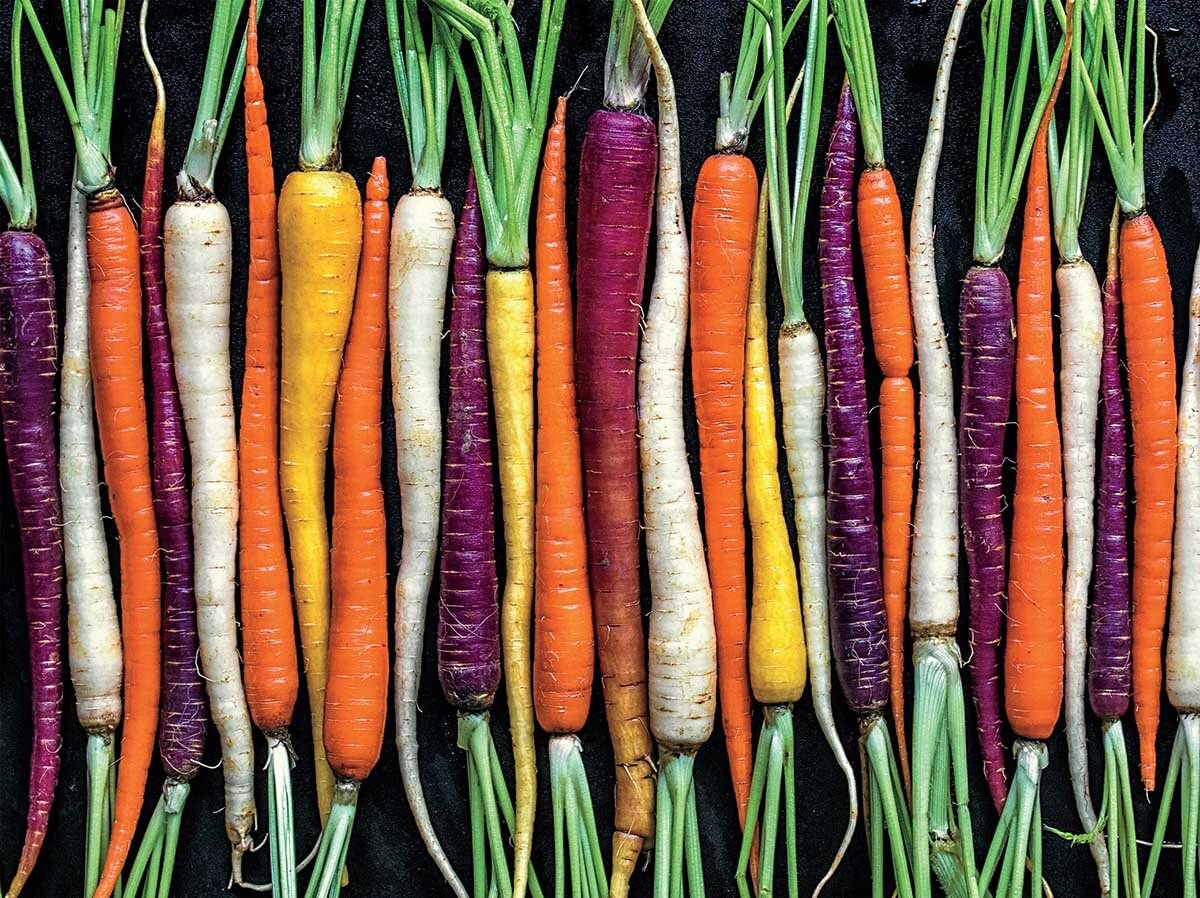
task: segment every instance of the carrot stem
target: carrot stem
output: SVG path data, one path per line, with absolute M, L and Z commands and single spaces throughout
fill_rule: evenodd
M 901 898 L 913 898 L 913 886 L 905 837 L 907 808 L 904 789 L 895 776 L 896 762 L 887 725 L 883 717 L 876 716 L 864 719 L 860 739 L 866 761 L 865 776 L 871 800 L 868 806 L 868 815 L 872 827 L 876 826 L 874 819 L 881 816 L 887 833 L 896 891 Z M 873 888 L 882 891 L 882 877 L 874 877 Z M 881 863 L 881 859 L 872 856 L 872 864 Z
M 84 897 L 91 898 L 99 881 L 101 864 L 107 849 L 113 809 L 110 793 L 115 781 L 113 774 L 115 758 L 112 732 L 89 734 L 86 751 L 87 785 L 88 792 L 85 842 Z
M 1166 828 L 1172 813 L 1176 788 L 1181 788 L 1180 813 L 1182 839 L 1183 891 L 1185 898 L 1197 898 L 1197 825 L 1200 820 L 1200 715 L 1185 712 L 1179 716 L 1178 727 L 1167 772 L 1160 795 L 1160 805 L 1144 875 L 1141 884 L 1141 896 L 1151 896 L 1159 864 Z
M 342 875 L 356 813 L 360 781 L 343 778 L 337 782 L 328 819 L 323 831 L 321 842 L 311 878 L 304 898 L 338 898 L 342 884 Z
M 272 898 L 296 898 L 297 892 L 294 823 L 291 780 L 292 750 L 286 734 L 278 735 L 267 735 L 268 749 L 267 778 L 269 850 L 271 862 L 271 886 Z

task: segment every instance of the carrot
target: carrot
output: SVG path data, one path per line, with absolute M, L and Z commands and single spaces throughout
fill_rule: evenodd
M 740 825 L 744 830 L 752 767 L 752 740 L 749 675 L 746 654 L 747 626 L 744 502 L 743 376 L 745 361 L 746 306 L 751 275 L 758 183 L 753 163 L 744 154 L 753 115 L 751 90 L 766 21 L 750 5 L 746 8 L 736 72 L 722 74 L 719 88 L 721 96 L 715 152 L 704 161 L 696 181 L 691 233 L 690 312 L 691 370 L 700 440 L 699 458 L 708 566 L 712 587 L 718 655 L 718 692 L 728 760 Z
M 911 790 L 905 720 L 904 651 L 915 456 L 915 399 L 909 374 L 914 361 L 914 351 L 903 215 L 893 179 L 884 157 L 880 90 L 865 0 L 833 0 L 834 17 L 861 128 L 866 167 L 858 182 L 856 207 L 875 355 L 883 376 L 880 393 L 882 589 L 887 618 L 891 704 L 901 770 L 907 787 Z
M 326 459 L 338 374 L 350 321 L 362 236 L 361 198 L 353 177 L 339 170 L 338 133 L 347 97 L 364 0 L 327 0 L 320 49 L 316 45 L 315 0 L 305 0 L 301 88 L 301 170 L 287 175 L 277 207 L 282 287 L 280 379 L 280 477 L 284 515 L 288 530 L 296 612 L 300 631 L 311 717 L 318 804 L 323 822 L 328 816 L 335 781 L 325 758 L 322 723 L 328 670 L 329 582 L 329 533 L 324 500 Z
M 253 722 L 265 735 L 268 749 L 267 790 L 272 879 L 282 896 L 294 895 L 296 878 L 291 779 L 292 749 L 288 731 L 298 693 L 299 674 L 279 483 L 279 314 L 280 284 L 276 188 L 263 83 L 259 67 L 257 24 L 258 2 L 251 0 L 247 22 L 244 91 L 250 259 L 246 301 L 246 346 L 239 435 L 239 472 L 240 497 L 238 570 L 241 587 L 241 616 L 246 699 Z
M 438 549 L 443 434 L 440 385 L 446 293 L 454 238 L 454 213 L 441 188 L 449 103 L 453 90 L 448 55 L 456 38 L 435 27 L 427 41 L 420 23 L 417 0 L 389 0 L 385 4 L 388 38 L 412 170 L 412 188 L 396 203 L 392 225 L 389 287 L 390 355 L 402 532 L 400 564 L 396 575 L 394 701 L 401 778 L 415 824 L 433 861 L 457 898 L 467 898 L 467 892 L 445 853 L 431 820 L 419 769 L 418 702 L 428 601 Z
M 566 218 L 566 97 L 559 97 L 547 139 L 539 188 L 535 236 L 537 319 L 537 496 L 535 532 L 535 620 L 533 678 L 534 709 L 540 724 L 551 735 L 549 751 L 555 863 L 555 896 L 563 896 L 569 856 L 573 896 L 608 896 L 607 881 L 578 733 L 586 723 L 592 692 L 595 650 L 591 597 L 587 574 L 587 547 L 583 507 L 583 478 L 574 368 L 574 335 Z M 564 829 L 569 852 L 564 854 Z
M 138 234 L 127 206 L 114 185 L 109 153 L 114 79 L 123 7 L 106 11 L 102 23 L 92 22 L 87 61 L 82 51 L 79 6 L 63 5 L 72 78 L 81 91 L 74 98 L 30 0 L 21 0 L 71 124 L 79 162 L 76 181 L 89 199 L 87 238 L 91 290 L 89 300 L 89 348 L 93 369 L 97 421 L 110 502 L 120 541 L 122 632 L 125 678 L 124 718 L 114 820 L 103 871 L 95 892 L 96 898 L 108 898 L 127 858 L 142 805 L 158 715 L 161 677 L 161 577 L 149 461 L 149 444 L 142 361 L 141 296 Z M 89 64 L 102 89 L 88 93 L 86 72 L 75 69 Z
M 1070 60 L 1063 49 L 1058 66 L 1042 66 L 1042 83 L 1053 87 L 1037 126 L 1029 162 L 1016 307 L 1015 387 L 1017 411 L 1016 481 L 1008 578 L 1004 664 L 1004 701 L 1007 718 L 1015 734 L 1016 774 L 980 877 L 981 893 L 989 888 L 998 857 L 1004 857 L 996 895 L 1020 898 L 1024 888 L 1024 868 L 1027 852 L 1033 890 L 1040 890 L 1042 880 L 1041 773 L 1048 760 L 1047 741 L 1058 720 L 1063 696 L 1064 650 L 1063 468 L 1056 401 L 1051 300 L 1054 281 L 1051 254 L 1051 219 L 1047 141 L 1050 113 Z M 1028 46 L 1029 30 L 1045 31 L 1042 4 L 1030 6 L 1023 45 Z M 1064 41 L 1069 44 L 1073 32 L 1068 20 Z M 987 392 L 987 384 L 980 381 L 975 388 Z
M 1102 100 L 1085 65 L 1076 62 L 1116 184 L 1123 220 L 1120 238 L 1120 265 L 1122 312 L 1129 377 L 1133 448 L 1134 517 L 1133 534 L 1133 699 L 1140 746 L 1142 783 L 1149 792 L 1155 788 L 1156 746 L 1162 676 L 1162 647 L 1171 562 L 1175 483 L 1177 409 L 1175 399 L 1176 373 L 1170 281 L 1161 239 L 1147 209 L 1144 175 L 1145 68 L 1145 0 L 1129 3 L 1124 45 L 1119 47 L 1113 0 L 1102 0 L 1094 40 L 1105 42 Z
M 328 688 L 326 695 L 324 740 L 329 764 L 338 778 L 332 808 L 322 836 L 305 898 L 332 898 L 339 893 L 360 787 L 378 760 L 382 747 L 388 680 L 386 519 L 381 481 L 382 449 L 381 408 L 384 364 L 387 350 L 387 293 L 389 232 L 388 185 L 385 159 L 376 157 L 368 183 L 363 211 L 363 241 L 352 317 L 337 394 L 333 440 L 334 479 L 331 566 L 332 596 Z

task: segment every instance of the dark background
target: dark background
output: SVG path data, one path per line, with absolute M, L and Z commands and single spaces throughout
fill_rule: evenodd
M 1148 18 L 1161 37 L 1158 65 L 1163 97 L 1146 139 L 1148 202 L 1163 234 L 1174 285 L 1177 349 L 1182 354 L 1190 276 L 1200 217 L 1187 176 L 1199 170 L 1200 92 L 1183 89 L 1200 75 L 1195 11 L 1190 0 L 1155 0 Z M 952 1 L 932 0 L 924 7 L 897 0 L 870 3 L 882 91 L 887 155 L 907 214 L 925 132 L 933 77 Z M 28 666 L 17 534 L 9 490 L 0 488 L 0 883 L 11 878 L 23 837 L 30 735 Z M 677 0 L 662 30 L 662 43 L 674 70 L 682 119 L 685 204 L 690 209 L 695 174 L 713 144 L 717 74 L 735 61 L 743 5 L 732 0 Z M 390 714 L 383 756 L 363 790 L 350 855 L 351 895 L 448 895 L 415 830 L 400 788 Z M 976 121 L 981 67 L 977 0 L 968 17 L 954 75 L 937 200 L 938 253 L 943 309 L 953 344 L 957 337 L 956 288 L 969 263 Z M 387 47 L 383 3 L 370 0 L 343 130 L 344 167 L 362 182 L 375 154 L 389 156 L 393 201 L 409 186 L 409 171 Z M 180 165 L 199 91 L 212 3 L 189 0 L 153 0 L 149 37 L 168 92 L 168 171 Z M 455 720 L 436 684 L 431 614 L 422 692 L 421 755 L 428 800 L 444 844 L 460 871 L 469 871 L 465 777 L 455 740 Z M 25 83 L 41 212 L 39 226 L 51 250 L 62 285 L 72 147 L 57 96 L 28 38 Z M 798 710 L 800 882 L 809 891 L 823 872 L 840 838 L 846 809 L 842 783 L 805 698 Z M 63 717 L 62 776 L 42 859 L 25 892 L 31 896 L 77 896 L 81 888 L 85 744 L 68 681 Z M 294 167 L 298 146 L 300 0 L 268 0 L 260 31 L 278 180 Z M 571 197 L 587 115 L 599 105 L 609 3 L 573 0 L 568 9 L 555 78 L 559 92 L 581 81 L 571 101 L 568 130 Z M 212 896 L 226 887 L 229 852 L 221 817 L 221 781 L 215 770 L 199 776 L 189 801 L 174 883 L 178 896 Z M 697 771 L 706 876 L 711 896 L 734 895 L 731 877 L 740 840 L 719 727 L 700 755 Z M 144 149 L 153 102 L 151 86 L 136 43 L 137 3 L 130 3 L 122 49 L 113 140 L 119 183 L 132 204 L 140 194 Z M 217 189 L 234 219 L 234 389 L 240 393 L 246 259 L 245 163 L 239 112 L 218 174 Z M 583 741 L 606 855 L 614 772 L 598 696 Z M 1097 893 L 1089 853 L 1047 834 L 1046 874 L 1058 897 Z M 305 703 L 300 702 L 292 731 L 302 759 L 294 774 L 300 854 L 318 838 Z M 1113 191 L 1099 151 L 1082 236 L 1085 253 L 1101 270 Z M 1066 830 L 1079 830 L 1069 791 L 1062 738 L 1055 737 L 1043 789 L 1045 823 Z M 865 895 L 870 890 L 865 844 L 861 831 L 826 895 Z M 458 209 L 467 162 L 460 114 L 454 105 L 445 171 L 447 192 Z M 550 875 L 551 847 L 544 739 L 540 739 L 542 777 L 536 848 L 544 883 Z M 991 835 L 995 822 L 972 741 L 972 806 L 978 835 Z M 395 467 L 385 466 L 393 573 L 401 540 Z M 1167 852 L 1159 877 L 1159 896 L 1181 893 L 1177 852 Z M 841 74 L 841 60 L 832 46 L 825 107 L 826 127 Z M 1176 723 L 1165 699 L 1159 755 L 1164 769 Z M 494 728 L 507 764 L 507 718 L 503 696 L 496 701 Z M 517 11 L 526 40 L 536 31 L 536 3 L 520 0 Z M 809 314 L 821 327 L 815 265 L 807 265 Z M 852 749 L 855 726 L 839 696 L 835 700 L 843 737 Z M 62 46 L 57 3 L 44 3 L 50 38 Z M 247 860 L 251 878 L 266 880 L 266 849 Z M 1100 780 L 1098 728 L 1092 721 L 1093 781 L 1098 799 Z M 1148 835 L 1154 810 L 1138 796 L 1139 831 Z M 390 405 L 384 405 L 388 457 L 395 455 Z M 1 130 L 13 148 L 10 103 L 5 98 Z M 150 813 L 161 776 L 155 764 L 145 808 Z M 750 151 L 761 171 L 761 130 L 756 128 Z M 782 315 L 774 283 L 770 303 L 773 329 Z M 650 877 L 636 879 L 635 895 L 649 895 Z M 218 763 L 217 740 L 210 738 L 208 761 Z M 1012 254 L 1004 264 L 1015 274 Z

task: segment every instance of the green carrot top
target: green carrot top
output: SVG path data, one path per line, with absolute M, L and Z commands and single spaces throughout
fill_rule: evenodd
M 226 137 L 245 70 L 245 41 L 243 36 L 228 82 L 225 77 L 236 36 L 236 27 L 246 0 L 216 0 L 201 91 L 192 132 L 181 169 L 177 176 L 177 187 L 181 198 L 190 199 L 211 196 L 214 190 L 215 170 Z M 258 7 L 260 17 L 263 5 L 260 1 Z
M 1122 213 L 1131 217 L 1146 208 L 1144 171 L 1145 76 L 1146 64 L 1146 0 L 1127 0 L 1123 42 L 1118 39 L 1114 0 L 1097 0 L 1095 12 L 1084 18 L 1089 41 L 1102 48 L 1098 51 L 1102 61 L 1094 74 L 1085 60 L 1085 51 L 1077 44 L 1072 53 L 1073 78 L 1077 76 L 1082 83 L 1110 164 Z M 1130 109 L 1131 88 L 1133 105 Z
M 1065 46 L 1061 41 L 1044 78 L 1040 79 L 1040 90 L 1029 118 L 1022 129 L 1022 111 L 1025 101 L 1037 28 L 1036 16 L 1044 14 L 1043 0 L 1033 0 L 1028 4 L 1016 68 L 1010 84 L 1008 70 L 1013 0 L 988 0 L 982 11 L 982 38 L 984 57 L 984 75 L 979 125 L 975 201 L 974 260 L 981 264 L 995 264 L 1002 255 L 1040 123 L 1054 86 Z
M 302 13 L 301 134 L 299 161 L 301 170 L 338 170 L 340 166 L 339 137 L 366 0 L 326 0 L 319 49 L 317 43 L 316 0 L 303 0 Z
M 1048 156 L 1055 237 L 1063 263 L 1082 260 L 1082 251 L 1079 244 L 1079 228 L 1083 214 L 1094 147 L 1095 121 L 1082 84 L 1082 68 L 1072 65 L 1070 71 L 1069 111 L 1066 131 L 1061 140 L 1052 117 L 1048 138 Z M 1093 78 L 1098 77 L 1100 61 L 1100 43 L 1084 35 L 1080 16 L 1095 17 L 1095 9 L 1084 12 L 1085 2 L 1076 2 L 1070 14 L 1063 10 L 1059 2 L 1055 0 L 1054 5 L 1061 25 L 1065 25 L 1065 15 L 1072 15 L 1072 34 L 1085 37 L 1081 55 L 1086 63 L 1086 68 Z M 1039 68 L 1043 80 L 1051 74 L 1049 48 L 1044 15 L 1038 15 L 1036 36 Z M 1074 40 L 1071 55 L 1079 48 L 1079 40 Z
M 867 167 L 879 169 L 885 167 L 885 160 L 882 135 L 882 111 L 877 71 L 869 20 L 865 0 L 832 0 L 834 19 L 846 72 L 852 91 Z
M 440 192 L 447 130 L 448 108 L 453 88 L 453 79 L 450 70 L 450 56 L 458 53 L 459 33 L 451 31 L 435 22 L 428 47 L 419 22 L 417 0 L 386 0 L 388 38 L 412 171 L 413 190 Z
M 0 198 L 9 212 L 9 228 L 15 230 L 32 230 L 36 221 L 36 198 L 30 162 L 29 142 L 24 109 L 21 52 L 21 32 L 24 17 L 22 3 L 14 3 L 10 48 L 11 57 L 12 93 L 16 123 L 19 160 L 19 171 L 12 161 L 2 141 L 0 141 Z
M 610 109 L 623 110 L 635 109 L 643 103 L 650 72 L 650 60 L 645 44 L 638 31 L 635 13 L 629 0 L 614 0 L 605 61 L 604 86 L 604 105 Z M 655 31 L 659 30 L 674 0 L 647 0 L 644 4 L 647 15 Z
M 449 54 L 467 122 L 467 134 L 484 224 L 488 262 L 494 267 L 515 269 L 529 267 L 529 222 L 543 140 L 546 130 L 553 69 L 567 0 L 542 0 L 531 84 L 527 81 L 515 22 L 504 0 L 428 0 L 435 11 L 435 28 L 450 30 L 465 36 L 475 56 L 483 100 L 478 113 L 460 53 Z
M 110 140 L 115 79 L 125 8 L 125 0 L 117 0 L 114 7 L 108 5 L 108 0 L 84 0 L 62 3 L 70 77 L 70 85 L 58 63 L 31 0 L 20 0 L 62 100 L 75 141 L 77 186 L 84 194 L 93 195 L 113 187 L 114 175 L 111 163 Z
M 828 0 L 810 0 L 804 67 L 800 89 L 800 125 L 795 161 L 795 185 L 790 180 L 787 122 L 788 97 L 785 82 L 785 53 L 772 54 L 772 46 L 785 46 L 785 26 L 781 0 L 770 0 L 769 24 L 763 44 L 764 67 L 769 67 L 771 86 L 766 95 L 766 156 L 768 183 L 768 200 L 772 242 L 784 303 L 784 328 L 796 327 L 804 322 L 802 265 L 808 200 L 813 178 L 825 76 L 828 26 Z

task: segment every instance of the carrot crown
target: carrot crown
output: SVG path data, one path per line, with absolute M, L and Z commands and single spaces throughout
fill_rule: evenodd
M 1055 236 L 1063 262 L 1077 261 L 1083 257 L 1077 236 L 1084 209 L 1094 146 L 1095 122 L 1081 82 L 1083 68 L 1072 64 L 1070 70 L 1069 114 L 1066 132 L 1061 142 L 1052 116 L 1048 137 L 1048 154 Z M 1086 15 L 1090 21 L 1096 14 L 1094 9 L 1084 10 L 1086 3 L 1076 2 L 1070 13 L 1064 12 L 1056 0 L 1055 9 L 1064 28 L 1066 14 L 1072 17 L 1072 33 L 1078 36 L 1084 34 L 1081 17 Z M 1094 80 L 1098 76 L 1101 57 L 1101 44 L 1094 40 L 1085 38 L 1086 42 L 1081 51 L 1087 71 Z M 1051 72 L 1044 16 L 1038 18 L 1037 47 L 1040 71 L 1044 79 Z M 1072 46 L 1072 57 L 1076 56 L 1080 43 L 1077 39 Z
M 781 0 L 771 0 L 769 25 L 763 45 L 764 67 L 769 67 L 771 87 L 766 96 L 766 159 L 769 190 L 768 195 L 772 241 L 784 302 L 784 327 L 794 327 L 804 322 L 802 265 L 805 224 L 816 154 L 825 71 L 828 25 L 828 0 L 811 0 L 805 54 L 805 65 L 800 86 L 800 127 L 795 162 L 795 186 L 790 185 L 787 125 L 789 102 L 786 88 L 784 52 L 772 53 L 772 47 L 785 45 L 785 27 Z
M 529 263 L 529 220 L 542 144 L 546 129 L 553 68 L 561 33 L 566 0 L 542 0 L 531 82 L 527 82 L 515 21 L 504 0 L 429 0 L 443 28 L 464 34 L 475 56 L 483 98 L 482 114 L 478 114 L 460 53 L 449 54 L 467 121 L 467 133 L 486 236 L 486 255 L 491 265 L 500 268 L 526 268 Z
M 1122 213 L 1133 215 L 1145 209 L 1144 154 L 1146 44 L 1146 0 L 1127 0 L 1123 43 L 1118 37 L 1114 0 L 1099 0 L 1096 12 L 1085 19 L 1088 40 L 1101 47 L 1098 83 L 1085 61 L 1084 52 L 1078 45 L 1072 54 L 1072 69 L 1082 83 L 1110 164 Z
M 642 105 L 650 71 L 649 55 L 637 29 L 636 17 L 630 0 L 614 0 L 605 63 L 604 86 L 604 105 L 612 109 L 633 109 Z M 644 5 L 653 29 L 658 31 L 674 0 L 649 0 Z
M 979 124 L 975 201 L 974 260 L 982 264 L 995 264 L 1002 255 L 1040 123 L 1053 89 L 1066 45 L 1060 42 L 1039 91 L 1032 111 L 1022 130 L 1022 115 L 1031 67 L 1036 27 L 1035 17 L 1043 13 L 1043 0 L 1028 3 L 1016 70 L 1009 85 L 1008 69 L 1013 0 L 990 0 L 982 10 L 982 39 L 984 55 L 984 76 Z
M 19 0 L 24 10 L 62 100 L 76 145 L 76 175 L 78 188 L 85 194 L 92 195 L 113 186 L 114 173 L 110 161 L 110 139 L 115 78 L 125 9 L 125 0 L 117 0 L 115 9 L 106 5 L 106 0 L 82 0 L 78 2 L 64 2 L 62 6 L 71 81 L 69 86 L 31 1 Z
M 236 28 L 245 0 L 217 0 L 215 7 L 201 92 L 192 132 L 181 169 L 177 176 L 177 187 L 182 198 L 191 199 L 213 195 L 215 170 L 227 133 L 245 70 L 245 42 L 244 36 L 229 78 L 225 78 L 236 35 Z M 261 15 L 262 3 L 258 3 L 258 14 Z
M 301 134 L 299 161 L 301 170 L 337 170 L 340 166 L 339 136 L 365 7 L 365 0 L 325 0 L 320 46 L 317 45 L 316 0 L 303 0 L 302 13 Z
M 29 142 L 24 108 L 21 54 L 21 32 L 24 17 L 22 3 L 14 3 L 10 48 L 11 54 L 12 94 L 16 122 L 19 160 L 19 171 L 12 161 L 2 141 L 0 141 L 0 198 L 9 212 L 9 228 L 17 230 L 32 230 L 36 220 L 36 197 L 30 162 Z
M 389 42 L 412 171 L 413 189 L 440 191 L 446 139 L 449 102 L 454 87 L 448 57 L 457 53 L 460 36 L 435 19 L 428 48 L 421 28 L 416 0 L 388 0 L 385 4 Z
M 882 134 L 882 112 L 879 85 L 869 20 L 865 0 L 832 0 L 835 24 L 857 114 L 866 164 L 872 168 L 883 168 L 885 164 Z

